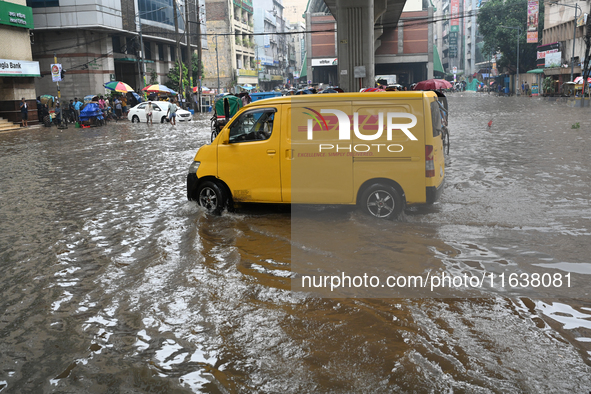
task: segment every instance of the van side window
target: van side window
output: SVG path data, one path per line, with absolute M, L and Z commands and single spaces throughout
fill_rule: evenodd
M 266 108 L 264 109 L 251 110 L 242 114 L 234 121 L 230 127 L 229 142 L 231 143 L 266 140 L 270 138 L 272 134 L 276 108 Z

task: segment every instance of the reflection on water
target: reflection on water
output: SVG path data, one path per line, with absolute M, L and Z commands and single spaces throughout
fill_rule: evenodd
M 337 222 L 329 222 L 323 210 L 306 215 L 307 238 L 293 240 L 291 211 L 275 207 L 249 207 L 214 218 L 185 198 L 185 173 L 198 147 L 209 141 L 209 117 L 178 126 L 123 123 L 97 129 L 31 130 L 1 134 L 0 179 L 0 303 L 0 392 L 47 392 L 466 392 L 491 393 L 586 392 L 591 390 L 591 305 L 588 290 L 591 214 L 588 162 L 590 122 L 584 111 L 538 100 L 457 94 L 451 98 L 451 154 L 447 161 L 447 185 L 441 201 L 432 206 L 406 210 L 403 221 L 375 223 L 351 209 L 337 209 Z M 322 255 L 332 240 L 321 240 L 313 230 L 344 222 L 356 230 L 357 253 L 399 263 L 396 269 L 412 272 L 434 265 L 449 273 L 482 272 L 572 272 L 575 286 L 562 292 L 510 295 L 497 289 L 484 298 L 323 299 L 290 290 L 292 249 Z M 580 121 L 581 129 L 569 128 Z

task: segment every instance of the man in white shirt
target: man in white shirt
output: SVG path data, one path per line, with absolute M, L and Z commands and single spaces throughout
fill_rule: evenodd
M 145 107 L 145 111 L 147 123 L 149 123 L 150 125 L 154 124 L 152 123 L 153 115 L 153 106 L 150 100 L 148 102 Z

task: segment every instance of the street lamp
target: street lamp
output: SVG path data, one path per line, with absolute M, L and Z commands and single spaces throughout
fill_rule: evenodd
M 518 90 L 519 68 L 519 39 L 521 31 L 521 27 L 519 26 L 514 27 L 499 25 L 500 27 L 510 29 L 517 30 L 517 62 L 516 79 L 515 84 L 516 82 L 515 92 L 519 91 Z
M 575 47 L 576 34 L 577 20 L 577 11 L 580 10 L 582 15 L 582 10 L 578 5 L 578 3 L 575 3 L 575 5 L 570 5 L 554 2 L 553 3 L 549 3 L 551 4 L 564 6 L 572 8 L 575 8 L 575 12 L 574 27 L 572 48 L 571 67 L 571 76 L 570 80 L 574 82 L 574 67 Z
M 146 15 L 163 9 L 167 7 L 161 7 L 157 9 L 149 11 L 141 12 L 136 13 L 135 15 L 137 19 L 137 23 L 139 35 L 140 43 L 140 53 L 139 51 L 140 59 L 140 79 L 141 79 L 140 83 L 142 90 L 145 86 L 144 82 L 145 80 L 145 65 L 143 55 L 144 48 L 142 35 L 140 15 Z

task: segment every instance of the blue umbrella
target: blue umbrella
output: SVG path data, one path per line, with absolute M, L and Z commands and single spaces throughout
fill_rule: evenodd
M 140 95 L 134 92 L 132 92 L 132 94 L 137 101 L 138 99 L 138 102 L 142 102 L 143 100 Z

